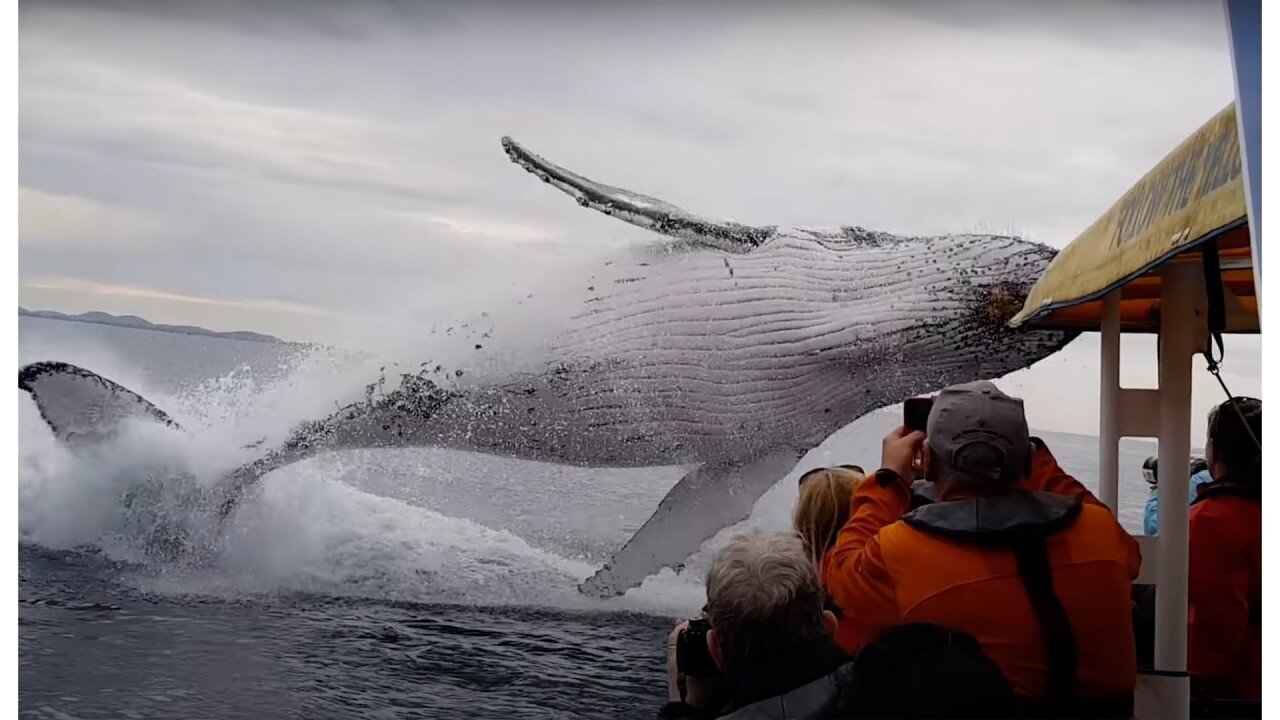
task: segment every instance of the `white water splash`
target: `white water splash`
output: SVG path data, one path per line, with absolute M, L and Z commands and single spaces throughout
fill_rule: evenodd
M 604 601 L 582 596 L 575 588 L 650 512 L 680 471 L 594 471 L 435 450 L 345 453 L 311 459 L 269 474 L 223 526 L 204 493 L 226 472 L 271 446 L 244 447 L 255 438 L 282 438 L 296 420 L 319 415 L 342 382 L 361 391 L 350 379 L 373 364 L 367 359 L 316 352 L 289 354 L 271 374 L 243 366 L 175 392 L 140 388 L 184 426 L 184 432 L 145 422 L 129 423 L 111 443 L 73 453 L 56 442 L 28 398 L 19 397 L 19 541 L 57 549 L 82 549 L 128 565 L 121 579 L 154 592 L 232 597 L 296 592 L 432 603 L 537 605 L 579 610 L 623 609 L 664 614 L 689 614 L 701 606 L 701 573 L 665 573 L 622 598 Z M 113 377 L 129 377 L 126 361 L 102 352 L 80 360 Z

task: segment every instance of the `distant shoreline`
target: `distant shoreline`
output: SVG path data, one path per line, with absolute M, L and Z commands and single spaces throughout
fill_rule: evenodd
M 19 317 L 28 317 L 147 330 L 162 332 L 255 342 L 278 344 L 295 344 L 270 335 L 249 331 L 215 331 L 195 326 L 157 324 L 140 317 L 132 315 L 118 316 L 103 312 L 95 311 L 72 315 L 55 311 L 37 310 L 29 310 L 19 306 L 18 311 Z

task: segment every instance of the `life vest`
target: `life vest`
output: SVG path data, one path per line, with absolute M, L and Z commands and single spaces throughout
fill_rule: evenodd
M 936 503 L 917 508 L 878 533 L 885 564 L 892 575 L 901 614 L 906 622 L 930 622 L 972 633 L 1026 701 L 1025 714 L 1042 717 L 1131 717 L 1136 673 L 1125 550 L 1116 533 L 1123 533 L 1107 509 L 1053 493 L 1022 492 Z M 1088 639 L 1087 668 L 1080 664 L 1080 638 Z M 1081 686 L 1087 688 L 1087 698 L 1078 693 Z M 1059 592 L 1067 592 L 1067 606 Z

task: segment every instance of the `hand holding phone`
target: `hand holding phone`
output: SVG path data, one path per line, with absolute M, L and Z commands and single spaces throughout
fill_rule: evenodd
M 904 427 L 896 427 L 887 434 L 882 442 L 881 459 L 881 467 L 892 471 L 908 485 L 919 477 L 920 457 L 924 441 L 923 433 L 909 430 Z M 884 478 L 878 478 L 883 484 Z
M 909 432 L 917 431 L 922 433 L 927 432 L 927 423 L 934 401 L 934 397 L 929 396 L 908 399 L 904 403 L 904 428 Z M 922 465 L 923 459 L 918 455 L 912 461 L 911 465 L 912 469 L 911 475 L 907 480 L 917 480 L 923 478 Z

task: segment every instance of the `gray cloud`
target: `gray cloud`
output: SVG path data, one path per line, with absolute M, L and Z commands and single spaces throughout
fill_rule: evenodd
M 858 224 L 910 234 L 986 230 L 1017 233 L 1064 245 L 1172 147 L 1233 97 L 1220 6 L 1210 3 L 671 4 L 309 3 L 27 3 L 20 10 L 20 182 L 32 192 L 83 199 L 146 225 L 151 243 L 78 242 L 74 251 L 22 237 L 21 278 L 66 278 L 204 297 L 280 300 L 356 318 L 405 307 L 422 313 L 546 271 L 582 248 L 616 247 L 650 240 L 645 233 L 581 210 L 509 164 L 496 140 L 506 133 L 568 168 L 708 214 L 762 224 Z M 104 298 L 69 292 L 39 297 L 73 311 Z M 181 320 L 192 306 L 156 301 L 146 307 L 158 319 Z M 244 306 L 236 325 L 255 328 L 255 310 Z

